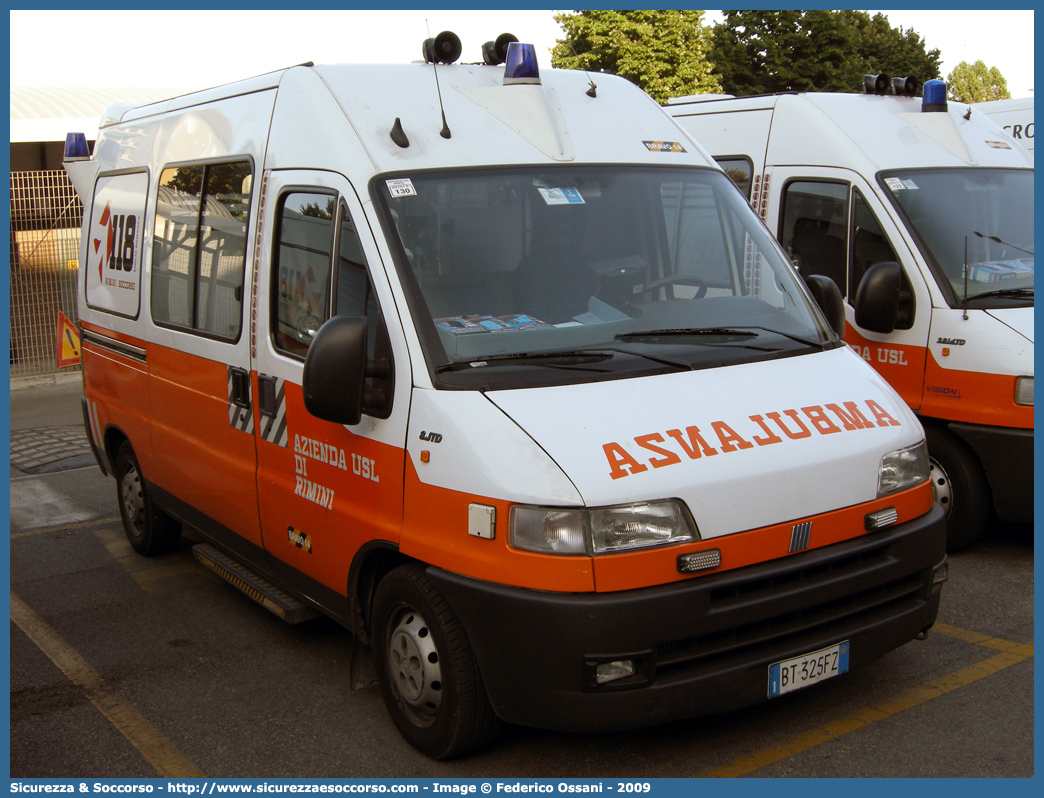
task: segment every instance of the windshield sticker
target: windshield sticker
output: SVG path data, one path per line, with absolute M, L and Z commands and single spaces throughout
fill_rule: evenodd
M 537 188 L 547 205 L 585 204 L 585 201 L 576 188 Z
M 386 184 L 388 188 L 391 197 L 417 196 L 417 192 L 410 178 L 386 179 Z
M 992 283 L 1014 278 L 1032 277 L 1034 273 L 1034 265 L 1032 260 L 1018 260 L 998 261 L 975 264 L 968 267 L 968 276 L 970 281 L 981 283 Z
M 643 143 L 650 152 L 664 152 L 683 153 L 687 152 L 680 142 L 662 141 L 643 141 Z
M 908 190 L 916 190 L 919 188 L 913 180 L 909 179 L 905 180 L 897 177 L 890 177 L 885 178 L 885 182 L 889 189 L 893 191 Z
M 477 333 L 500 332 L 548 328 L 553 326 L 525 314 L 512 314 L 504 316 L 496 317 L 487 315 L 447 317 L 433 320 L 438 328 L 454 335 L 464 335 Z
M 986 142 L 989 147 L 996 149 L 1004 149 L 1008 150 L 1012 149 L 1008 143 L 1001 141 L 993 141 L 987 140 Z

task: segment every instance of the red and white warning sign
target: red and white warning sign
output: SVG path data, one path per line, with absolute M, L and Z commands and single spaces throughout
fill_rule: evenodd
M 80 337 L 77 327 L 60 311 L 58 315 L 56 356 L 58 368 L 62 368 L 80 364 L 81 360 L 80 347 Z

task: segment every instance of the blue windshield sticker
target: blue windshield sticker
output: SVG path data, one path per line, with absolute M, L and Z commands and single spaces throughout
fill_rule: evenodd
M 585 201 L 579 192 L 576 188 L 537 188 L 547 205 L 585 204 Z

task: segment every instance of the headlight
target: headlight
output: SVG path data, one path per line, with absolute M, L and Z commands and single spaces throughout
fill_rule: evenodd
M 926 445 L 923 441 L 914 446 L 892 452 L 883 457 L 880 465 L 877 496 L 881 497 L 897 491 L 909 488 L 928 479 L 929 473 L 929 461 Z
M 1034 406 L 1034 396 L 1033 377 L 1020 377 L 1016 379 L 1015 392 L 1015 403 L 1019 405 L 1030 406 Z
M 570 555 L 596 555 L 697 540 L 700 536 L 683 503 L 677 500 L 660 501 L 591 509 L 544 508 L 519 506 L 512 509 L 510 520 L 510 544 L 516 548 L 543 553 Z

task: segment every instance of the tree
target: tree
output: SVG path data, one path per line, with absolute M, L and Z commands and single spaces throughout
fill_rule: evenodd
M 936 49 L 926 52 L 924 42 L 915 31 L 892 28 L 884 14 L 870 15 L 863 11 L 794 10 L 778 11 L 751 11 L 724 11 L 724 22 L 715 26 L 710 58 L 726 92 L 739 95 L 794 91 L 861 91 L 863 75 L 884 73 L 894 76 L 914 76 L 921 81 L 937 77 L 939 73 L 940 52 Z
M 625 78 L 639 86 L 658 102 L 688 94 L 721 92 L 720 84 L 712 74 L 707 57 L 711 44 L 711 29 L 702 23 L 704 11 L 684 10 L 583 10 L 554 16 L 565 32 L 565 39 L 560 39 L 552 50 L 552 66 L 615 74 Z
M 962 60 L 946 78 L 951 100 L 968 103 L 979 102 L 1010 98 L 1006 80 L 996 67 L 987 67 L 982 60 L 977 60 L 974 65 Z

